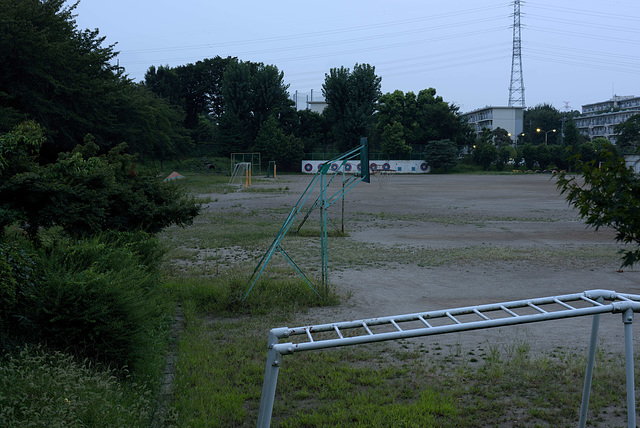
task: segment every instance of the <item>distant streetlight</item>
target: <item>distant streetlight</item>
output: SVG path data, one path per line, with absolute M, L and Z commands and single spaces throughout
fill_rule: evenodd
M 545 131 L 537 127 L 536 132 L 541 133 L 539 132 L 544 132 L 545 134 L 545 145 L 547 145 L 548 141 L 548 133 L 551 132 L 555 133 L 558 130 L 554 129 L 553 129 L 549 131 Z

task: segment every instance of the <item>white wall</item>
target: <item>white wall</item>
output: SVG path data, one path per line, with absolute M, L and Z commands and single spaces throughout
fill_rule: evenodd
M 387 170 L 402 174 L 409 173 L 426 173 L 430 172 L 430 166 L 423 160 L 413 160 L 409 161 L 403 160 L 369 160 L 370 171 L 377 170 Z M 318 172 L 319 166 L 327 162 L 323 160 L 302 160 L 301 165 L 303 173 L 314 173 Z M 360 172 L 360 161 L 355 160 L 346 162 L 345 169 L 347 173 L 355 173 Z M 342 171 L 342 163 L 334 163 L 330 168 L 331 171 Z

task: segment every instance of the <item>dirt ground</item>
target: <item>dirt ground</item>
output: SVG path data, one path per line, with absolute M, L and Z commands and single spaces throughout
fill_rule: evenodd
M 383 187 L 374 176 L 370 184 L 360 183 L 345 196 L 345 210 L 349 213 L 391 214 L 393 219 L 384 225 L 360 223 L 354 228 L 347 224 L 348 239 L 380 246 L 441 250 L 485 246 L 489 249 L 530 250 L 539 252 L 601 248 L 614 252 L 618 249 L 612 229 L 596 231 L 587 227 L 557 189 L 554 178 L 546 174 L 501 175 L 412 175 L 393 175 Z M 561 260 L 533 262 L 520 260 L 491 262 L 461 259 L 457 264 L 440 267 L 422 267 L 417 265 L 393 264 L 378 267 L 358 266 L 329 272 L 330 282 L 352 297 L 338 307 L 309 310 L 298 325 L 317 324 L 469 306 L 575 293 L 596 288 L 640 295 L 640 269 L 619 271 L 619 258 L 613 258 L 605 264 Z M 474 349 L 526 341 L 534 352 L 546 352 L 560 347 L 586 351 L 589 342 L 591 318 L 576 319 L 450 334 L 415 340 Z M 293 206 L 311 180 L 311 175 L 284 176 L 266 184 L 262 182 L 256 186 L 287 186 L 290 190 L 286 195 L 237 192 L 220 197 L 219 204 L 239 203 L 254 208 Z M 624 332 L 621 314 L 602 315 L 599 338 L 603 350 L 624 353 Z M 451 222 L 415 220 L 419 218 L 450 218 Z M 640 338 L 640 327 L 634 326 L 635 344 Z

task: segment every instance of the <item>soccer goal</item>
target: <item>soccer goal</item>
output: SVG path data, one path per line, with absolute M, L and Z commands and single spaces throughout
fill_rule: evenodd
M 245 189 L 251 185 L 251 162 L 241 162 L 235 164 L 233 170 L 229 183 L 229 185 L 244 185 Z

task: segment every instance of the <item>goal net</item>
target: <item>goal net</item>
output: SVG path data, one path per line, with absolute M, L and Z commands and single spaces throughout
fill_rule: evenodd
M 233 170 L 229 183 L 229 185 L 244 185 L 244 187 L 248 187 L 250 185 L 251 175 L 251 162 L 241 162 L 235 164 Z

